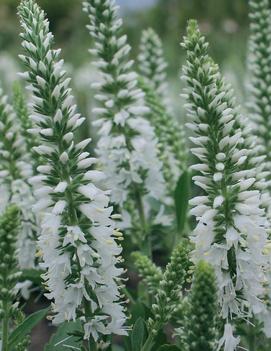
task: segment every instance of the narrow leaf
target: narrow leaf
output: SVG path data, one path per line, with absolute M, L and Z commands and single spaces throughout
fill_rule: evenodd
M 132 351 L 140 351 L 146 339 L 147 335 L 146 328 L 144 320 L 140 317 L 141 318 L 138 318 L 133 328 L 131 338 Z
M 174 196 L 176 212 L 177 227 L 178 231 L 179 234 L 183 234 L 185 227 L 187 219 L 188 206 L 190 194 L 191 176 L 190 172 L 185 170 L 179 179 L 176 187 Z
M 73 322 L 65 322 L 59 326 L 56 332 L 51 338 L 49 342 L 45 347 L 44 351 L 67 351 L 68 349 L 73 350 L 81 350 L 82 342 L 80 341 L 78 336 L 73 335 L 73 334 L 77 334 L 77 335 L 81 333 L 81 323 L 80 321 L 77 321 Z
M 9 340 L 9 348 L 11 349 L 13 348 L 24 339 L 25 336 L 29 334 L 36 325 L 43 319 L 44 319 L 47 314 L 50 308 L 46 308 L 39 311 L 35 312 L 26 318 L 11 334 Z

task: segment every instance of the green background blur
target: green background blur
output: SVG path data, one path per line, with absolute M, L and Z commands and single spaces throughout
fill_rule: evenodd
M 170 83 L 170 94 L 174 97 L 173 101 L 178 105 L 178 96 L 181 91 L 181 83 L 179 79 L 181 64 L 184 58 L 184 53 L 179 44 L 181 39 L 185 32 L 186 23 L 189 18 L 195 18 L 199 21 L 202 31 L 206 34 L 211 45 L 211 52 L 215 60 L 219 62 L 225 74 L 237 90 L 237 95 L 242 96 L 243 90 L 246 61 L 245 57 L 247 44 L 248 24 L 247 13 L 248 9 L 247 0 L 117 0 L 120 6 L 121 15 L 124 19 L 125 31 L 128 35 L 129 41 L 132 46 L 132 56 L 136 57 L 138 50 L 138 45 L 142 29 L 153 26 L 163 40 L 166 58 L 169 64 L 168 69 Z M 73 77 L 75 92 L 80 106 L 83 112 L 90 114 L 91 96 L 94 96 L 88 89 L 91 82 L 95 77 L 95 73 L 89 64 L 91 59 L 87 50 L 92 45 L 85 26 L 87 22 L 86 15 L 81 12 L 81 0 L 38 0 L 38 2 L 46 11 L 50 20 L 51 28 L 55 35 L 56 46 L 63 48 L 63 55 L 67 64 L 69 72 Z M 16 14 L 16 10 L 19 0 L 0 0 L 0 80 L 2 75 L 8 76 L 8 80 L 13 80 L 12 70 L 16 71 L 13 62 L 21 51 L 19 35 L 20 28 Z
M 146 0 L 125 0 L 119 1 L 121 8 L 125 10 L 124 16 L 126 28 L 129 34 L 130 42 L 137 45 L 141 30 L 149 26 L 153 27 L 160 35 L 164 41 L 168 59 L 170 60 L 170 71 L 175 70 L 179 66 L 181 51 L 178 44 L 183 33 L 188 18 L 195 18 L 200 21 L 202 29 L 209 37 L 215 58 L 222 62 L 226 60 L 240 61 L 243 57 L 246 44 L 244 39 L 247 32 L 247 0 L 165 0 L 149 1 L 156 3 L 152 6 L 142 5 L 150 3 Z M 38 2 L 47 12 L 51 22 L 52 29 L 56 35 L 57 43 L 65 49 L 66 58 L 77 65 L 88 59 L 86 49 L 89 45 L 89 40 L 84 25 L 86 21 L 85 16 L 81 12 L 81 0 L 39 0 Z M 0 51 L 8 50 L 12 53 L 16 54 L 18 50 L 18 22 L 16 16 L 16 6 L 19 0 L 0 0 Z M 138 6 L 133 5 L 138 2 Z

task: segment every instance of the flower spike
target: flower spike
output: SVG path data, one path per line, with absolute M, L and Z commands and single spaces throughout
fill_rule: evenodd
M 88 28 L 91 36 L 94 40 L 94 48 L 89 51 L 97 58 L 95 63 L 100 73 L 100 81 L 94 85 L 100 93 L 95 96 L 101 106 L 93 110 L 98 116 L 97 124 L 100 137 L 97 148 L 98 156 L 112 190 L 112 201 L 122 208 L 128 206 L 129 201 L 140 203 L 137 208 L 142 207 L 146 218 L 146 211 L 145 198 L 156 200 L 163 204 L 167 202 L 166 195 L 166 187 L 162 172 L 162 164 L 158 157 L 157 141 L 154 131 L 149 122 L 144 117 L 149 110 L 144 103 L 144 94 L 138 86 L 137 74 L 133 70 L 133 62 L 127 58 L 130 51 L 126 36 L 121 34 L 122 21 L 118 17 L 115 1 L 101 0 L 89 0 L 84 2 L 84 10 L 88 14 L 90 22 Z
M 160 98 L 162 98 L 164 103 L 167 103 L 167 91 L 168 89 L 166 80 L 167 76 L 166 72 L 167 64 L 164 58 L 162 43 L 158 35 L 152 28 L 147 28 L 149 29 L 143 31 L 140 44 L 140 52 L 138 57 L 138 61 L 139 71 L 142 76 L 146 81 L 157 93 Z
M 247 318 L 252 314 L 257 316 L 268 313 L 266 304 L 262 300 L 266 292 L 265 287 L 266 275 L 269 268 L 268 257 L 262 254 L 267 243 L 267 221 L 261 200 L 261 194 L 256 185 L 256 169 L 252 168 L 252 154 L 246 147 L 248 143 L 245 131 L 240 122 L 240 114 L 236 106 L 232 91 L 221 76 L 218 67 L 208 55 L 208 44 L 199 31 L 196 21 L 190 21 L 188 26 L 187 35 L 184 39 L 182 46 L 187 50 L 187 62 L 183 69 L 183 77 L 187 87 L 185 93 L 187 103 L 186 107 L 191 121 L 188 125 L 192 130 L 194 135 L 191 139 L 195 147 L 191 149 L 199 162 L 191 167 L 199 173 L 193 178 L 195 184 L 203 190 L 204 194 L 191 200 L 192 209 L 190 213 L 196 217 L 197 225 L 193 233 L 192 238 L 196 246 L 193 256 L 195 261 L 204 260 L 210 263 L 214 268 L 218 285 L 218 295 L 222 316 L 226 321 L 238 318 Z M 233 351 L 236 347 L 236 343 L 230 343 L 234 345 Z
M 33 174 L 32 162 L 26 146 L 25 140 L 22 136 L 15 114 L 12 107 L 8 102 L 8 98 L 4 93 L 0 87 L 0 154 L 2 158 L 0 168 L 0 183 L 7 196 L 7 202 L 4 207 L 10 202 L 15 204 L 22 210 L 22 225 L 17 238 L 18 258 L 21 269 L 35 268 L 35 261 L 37 226 L 38 221 L 31 209 L 35 201 L 33 194 L 32 188 L 28 182 L 29 177 Z
M 118 283 L 123 270 L 117 267 L 122 249 L 115 241 L 115 224 L 111 217 L 112 209 L 109 205 L 109 191 L 100 189 L 98 184 L 105 175 L 90 168 L 97 161 L 85 150 L 90 140 L 85 140 L 78 144 L 74 140 L 74 133 L 85 120 L 78 112 L 69 85 L 70 81 L 63 67 L 63 61 L 60 57 L 60 50 L 53 49 L 54 36 L 49 30 L 49 23 L 43 10 L 32 0 L 23 0 L 19 7 L 19 14 L 23 31 L 22 35 L 25 54 L 21 57 L 27 70 L 25 74 L 33 95 L 33 119 L 42 144 L 34 149 L 41 156 L 41 164 L 38 168 L 39 174 L 31 179 L 36 189 L 35 194 L 39 200 L 34 209 L 42 216 L 42 231 L 39 241 L 43 262 L 42 266 L 46 271 L 43 276 L 48 292 L 47 297 L 52 300 L 53 322 L 59 324 L 66 320 L 80 319 L 84 328 L 84 339 L 92 338 L 96 340 L 103 335 L 118 334 L 126 334 L 125 322 L 126 318 L 120 295 Z

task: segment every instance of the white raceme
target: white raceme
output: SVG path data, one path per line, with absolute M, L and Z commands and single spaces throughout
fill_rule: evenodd
M 33 172 L 30 157 L 26 150 L 25 140 L 21 137 L 19 125 L 12 107 L 8 102 L 7 96 L 0 89 L 0 152 L 2 161 L 0 167 L 1 200 L 1 204 L 4 209 L 9 202 L 16 204 L 22 212 L 23 221 L 18 235 L 17 246 L 18 252 L 17 252 L 19 263 L 21 268 L 35 268 L 35 262 L 36 243 L 35 243 L 37 228 L 37 221 L 31 210 L 33 204 L 35 200 L 33 196 L 32 190 L 28 180 Z
M 240 122 L 240 115 L 233 98 L 233 93 L 220 75 L 218 68 L 208 55 L 208 45 L 199 31 L 195 21 L 190 21 L 188 28 L 188 34 L 185 38 L 183 45 L 187 51 L 187 63 L 183 68 L 183 78 L 187 85 L 185 92 L 187 102 L 186 106 L 190 121 L 187 126 L 192 130 L 194 135 L 191 140 L 195 147 L 190 150 L 197 158 L 199 162 L 191 167 L 199 173 L 193 177 L 194 183 L 203 190 L 204 195 L 196 197 L 191 200 L 192 209 L 191 214 L 196 217 L 197 224 L 191 238 L 195 245 L 193 256 L 195 262 L 203 259 L 210 263 L 214 268 L 216 274 L 222 317 L 227 321 L 236 318 L 248 318 L 255 315 L 261 318 L 261 314 L 270 317 L 265 301 L 267 274 L 270 268 L 268 255 L 264 255 L 264 250 L 267 244 L 268 223 L 265 211 L 262 205 L 261 193 L 257 185 L 256 173 L 260 171 L 253 167 L 253 152 L 246 148 L 249 143 L 246 132 Z M 225 340 L 225 350 L 235 350 L 238 343 Z M 226 337 L 231 334 L 226 332 Z
M 168 91 L 167 76 L 166 72 L 167 64 L 164 58 L 162 43 L 159 37 L 153 29 L 149 27 L 149 29 L 143 31 L 141 38 L 140 47 L 140 52 L 138 57 L 138 61 L 139 71 L 142 76 L 151 86 L 158 94 L 161 97 L 167 107 L 169 105 L 168 96 Z
M 94 40 L 94 48 L 89 51 L 97 58 L 94 64 L 98 67 L 100 74 L 100 80 L 92 86 L 97 89 L 96 99 L 101 105 L 93 110 L 97 116 L 95 124 L 98 128 L 99 139 L 96 151 L 102 168 L 106 175 L 109 186 L 112 190 L 112 201 L 123 209 L 129 201 L 135 201 L 139 198 L 143 199 L 145 216 L 149 208 L 148 201 L 152 199 L 163 204 L 167 203 L 165 182 L 162 171 L 162 164 L 158 157 L 157 139 L 153 128 L 144 116 L 149 111 L 144 102 L 144 94 L 138 86 L 137 75 L 133 70 L 133 61 L 129 60 L 128 55 L 130 51 L 126 36 L 121 34 L 122 21 L 118 18 L 117 7 L 114 1 L 102 0 L 90 0 L 84 2 L 84 10 L 88 14 L 90 22 L 88 26 L 89 31 Z
M 101 172 L 94 171 L 90 168 L 96 161 L 86 150 L 90 140 L 85 140 L 77 144 L 74 140 L 74 133 L 85 120 L 78 112 L 69 86 L 70 80 L 67 76 L 60 58 L 60 50 L 52 49 L 53 39 L 45 14 L 33 0 L 26 0 L 21 3 L 19 10 L 23 32 L 22 36 L 25 53 L 21 57 L 27 69 L 24 75 L 29 84 L 28 88 L 33 93 L 33 115 L 34 127 L 32 132 L 39 136 L 41 145 L 34 149 L 42 157 L 38 169 L 39 174 L 31 178 L 38 201 L 33 208 L 42 218 L 42 231 L 38 242 L 43 262 L 40 266 L 46 271 L 43 275 L 48 292 L 46 296 L 52 301 L 53 323 L 58 324 L 66 320 L 80 319 L 84 327 L 84 339 L 92 337 L 96 340 L 102 335 L 119 334 L 126 334 L 124 308 L 119 289 L 123 269 L 117 267 L 121 260 L 121 246 L 115 241 L 122 235 L 115 227 L 113 208 L 109 206 L 110 191 L 101 189 L 98 183 L 105 177 Z

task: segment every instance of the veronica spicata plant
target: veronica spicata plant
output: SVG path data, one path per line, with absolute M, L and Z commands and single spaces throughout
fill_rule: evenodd
M 95 124 L 99 127 L 99 141 L 97 147 L 98 157 L 112 190 L 112 200 L 120 209 L 129 208 L 130 214 L 134 215 L 141 224 L 141 246 L 146 236 L 149 207 L 146 200 L 153 199 L 163 204 L 167 203 L 166 192 L 166 187 L 162 171 L 162 164 L 157 155 L 158 151 L 157 142 L 154 131 L 149 122 L 144 117 L 149 110 L 144 103 L 144 94 L 138 86 L 137 76 L 133 69 L 133 62 L 127 58 L 131 47 L 127 44 L 127 36 L 121 34 L 122 26 L 122 20 L 118 18 L 115 1 L 101 0 L 89 0 L 84 2 L 84 10 L 88 14 L 90 22 L 88 26 L 90 34 L 94 40 L 94 48 L 89 51 L 98 58 L 95 64 L 98 68 L 100 73 L 100 81 L 92 85 L 100 92 L 95 96 L 102 106 L 93 110 L 99 117 Z M 164 222 L 164 217 L 160 210 L 154 222 Z M 126 227 L 132 226 L 128 219 Z
M 191 263 L 189 259 L 189 247 L 188 243 L 182 242 L 173 250 L 170 261 L 167 265 L 159 284 L 154 293 L 154 302 L 151 307 L 152 316 L 149 319 L 147 324 L 148 328 L 148 337 L 141 351 L 150 351 L 155 343 L 155 339 L 163 327 L 169 322 L 170 322 L 175 312 L 177 312 L 181 304 L 182 292 L 186 278 L 191 266 Z M 138 270 L 142 272 L 143 278 L 150 282 L 150 278 L 147 278 L 142 269 Z M 154 271 L 154 266 L 150 268 Z M 150 265 L 146 262 L 148 267 Z M 152 283 L 153 286 L 154 281 Z
M 270 139 L 270 120 L 269 116 L 271 111 L 270 87 L 271 79 L 271 70 L 270 66 L 271 58 L 271 48 L 270 44 L 271 36 L 271 23 L 270 25 L 271 12 L 268 0 L 262 0 L 258 1 L 250 0 L 249 3 L 250 13 L 249 11 L 250 25 L 249 52 L 248 59 L 248 64 L 250 83 L 250 96 L 252 97 L 252 101 L 249 105 L 253 121 L 255 122 L 254 126 L 258 137 L 259 137 L 262 148 L 268 160 L 268 168 L 270 168 L 270 160 L 271 156 L 270 152 L 271 148 Z
M 23 314 L 19 306 L 19 297 L 16 289 L 16 285 L 22 273 L 18 268 L 18 261 L 16 255 L 16 242 L 20 227 L 20 212 L 16 206 L 13 205 L 8 207 L 0 217 L 0 253 L 1 257 L 0 272 L 0 307 L 1 331 L 0 335 L 1 341 L 1 350 L 6 351 L 10 350 L 10 336 L 12 331 L 19 321 L 23 320 Z M 16 350 L 21 351 L 25 350 L 29 341 L 27 337 L 16 346 Z
M 81 320 L 84 330 L 82 337 L 90 342 L 88 348 L 103 335 L 118 334 L 126 334 L 124 309 L 119 290 L 119 284 L 123 271 L 119 266 L 121 250 L 115 239 L 122 235 L 115 229 L 114 218 L 109 202 L 109 191 L 101 189 L 97 184 L 104 179 L 104 174 L 90 168 L 97 161 L 85 150 L 90 140 L 84 140 L 77 144 L 74 140 L 74 134 L 85 120 L 78 112 L 69 86 L 70 80 L 63 68 L 63 61 L 60 57 L 60 50 L 53 49 L 54 36 L 49 30 L 49 23 L 43 10 L 32 0 L 23 0 L 18 8 L 23 30 L 22 36 L 25 54 L 20 56 L 27 70 L 24 75 L 32 92 L 33 107 L 32 120 L 41 144 L 34 150 L 41 156 L 41 163 L 37 170 L 39 174 L 32 179 L 38 201 L 33 209 L 41 215 L 42 221 L 41 225 L 42 229 L 38 242 L 43 260 L 42 268 L 46 270 L 43 276 L 48 291 L 46 295 L 52 302 L 53 324 L 76 319 Z
M 195 269 L 191 290 L 189 292 L 185 302 L 184 319 L 178 322 L 183 326 L 176 330 L 176 334 L 181 336 L 181 345 L 182 349 L 190 351 L 211 351 L 215 350 L 216 346 L 218 330 L 217 325 L 217 321 L 218 317 L 217 312 L 217 286 L 213 268 L 207 263 L 203 261 L 200 261 Z
M 36 218 L 31 210 L 34 200 L 32 189 L 28 181 L 33 172 L 32 165 L 32 161 L 27 151 L 25 141 L 21 135 L 20 124 L 12 107 L 8 102 L 8 97 L 4 94 L 2 89 L 0 89 L 0 152 L 1 156 L 0 175 L 0 182 L 2 185 L 2 191 L 6 193 L 6 203 L 4 207 L 10 203 L 14 203 L 22 210 L 22 225 L 19 232 L 17 245 L 18 249 L 18 257 L 21 268 L 31 268 L 35 267 L 36 240 L 37 224 Z M 1 201 L 5 198 L 1 195 Z
M 186 105 L 190 121 L 188 126 L 196 136 L 190 138 L 195 146 L 191 151 L 197 158 L 199 162 L 191 167 L 200 173 L 193 178 L 195 184 L 203 190 L 204 194 L 191 199 L 192 208 L 191 213 L 196 217 L 197 225 L 191 237 L 195 244 L 194 261 L 203 259 L 211 264 L 214 268 L 218 285 L 218 295 L 221 311 L 221 315 L 225 320 L 225 333 L 219 344 L 220 349 L 223 345 L 225 350 L 235 350 L 240 340 L 232 335 L 232 320 L 240 318 L 248 318 L 253 314 L 270 318 L 264 301 L 266 274 L 269 268 L 268 257 L 262 254 L 267 243 L 267 222 L 264 210 L 261 206 L 260 191 L 254 187 L 256 169 L 251 169 L 248 160 L 250 156 L 249 151 L 245 149 L 244 133 L 239 124 L 239 117 L 234 101 L 232 92 L 219 73 L 218 67 L 212 60 L 208 54 L 208 44 L 201 34 L 195 21 L 190 21 L 188 26 L 187 35 L 184 39 L 182 46 L 187 50 L 187 63 L 183 68 L 183 77 L 187 86 L 185 93 L 187 101 Z
M 147 286 L 148 291 L 150 295 L 155 295 L 158 289 L 160 283 L 163 278 L 163 273 L 160 267 L 156 266 L 152 261 L 152 260 L 143 254 L 139 252 L 134 252 L 133 255 L 134 262 L 139 275 L 142 280 Z
M 18 121 L 20 121 L 20 132 L 25 141 L 27 153 L 31 156 L 31 160 L 33 164 L 33 173 L 35 173 L 39 162 L 38 157 L 34 150 L 34 146 L 38 146 L 38 139 L 36 135 L 30 132 L 33 130 L 33 124 L 30 118 L 30 115 L 27 104 L 27 100 L 24 94 L 23 88 L 19 82 L 15 82 L 13 86 L 13 102 L 14 110 L 17 116 Z
M 147 28 L 149 29 L 143 31 L 139 48 L 140 52 L 138 58 L 138 65 L 139 71 L 142 76 L 147 83 L 152 87 L 162 101 L 167 105 L 168 103 L 168 98 L 167 96 L 168 92 L 167 75 L 166 71 L 167 65 L 166 61 L 164 57 L 162 42 L 157 34 L 152 28 Z
M 163 172 L 166 182 L 169 196 L 173 196 L 177 183 L 181 175 L 187 168 L 187 156 L 186 137 L 182 125 L 172 116 L 168 113 L 164 104 L 160 100 L 159 96 L 153 88 L 145 82 L 142 78 L 140 81 L 140 86 L 145 94 L 145 102 L 150 111 L 147 115 L 150 122 L 154 128 L 158 139 L 158 154 L 160 159 L 163 164 Z
M 171 112 L 171 104 L 167 96 L 168 92 L 167 76 L 166 69 L 167 65 L 164 57 L 162 43 L 159 37 L 153 29 L 149 28 L 142 33 L 140 45 L 140 51 L 138 57 L 138 69 L 141 75 L 139 83 L 141 88 L 145 94 L 145 102 L 150 111 L 147 116 L 151 124 L 155 129 L 155 133 L 158 139 L 159 156 L 163 164 L 163 171 L 169 193 L 172 196 L 179 178 L 183 170 L 187 169 L 187 158 L 186 139 L 182 124 L 175 119 Z
M 250 30 L 248 60 L 249 87 L 249 101 L 248 106 L 253 126 L 253 132 L 257 137 L 257 153 L 264 156 L 265 161 L 262 166 L 266 180 L 264 188 L 265 206 L 268 210 L 269 218 L 270 216 L 270 192 L 271 178 L 270 167 L 271 163 L 270 124 L 271 101 L 270 96 L 271 68 L 270 70 L 271 56 L 271 48 L 270 44 L 271 36 L 271 26 L 270 22 L 271 16 L 271 11 L 267 0 L 254 1 L 250 0 L 249 5 Z

